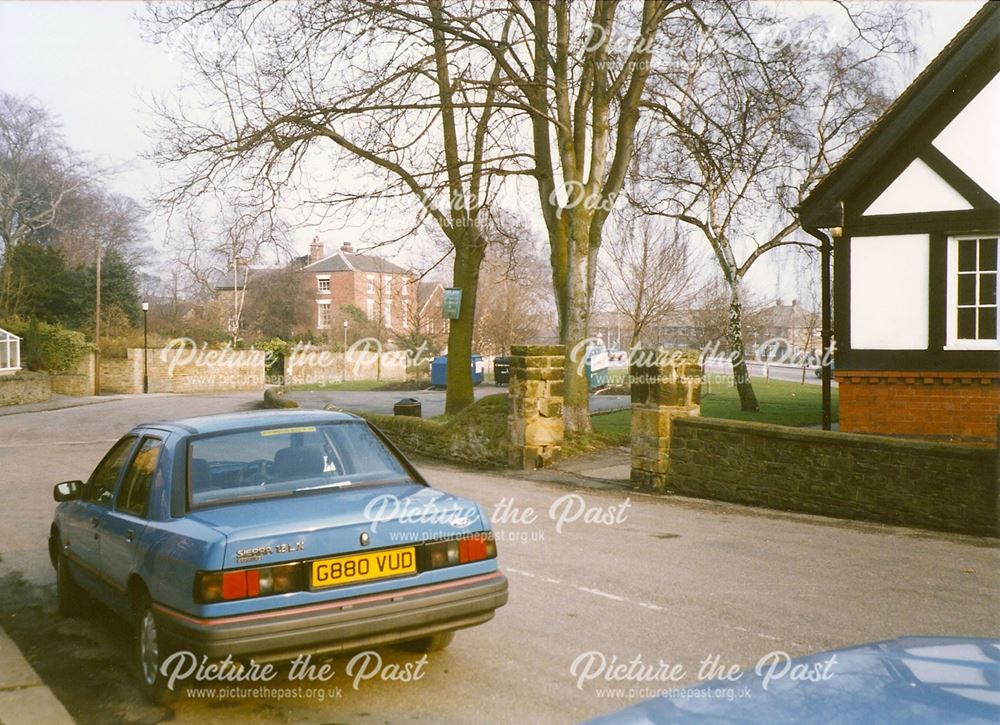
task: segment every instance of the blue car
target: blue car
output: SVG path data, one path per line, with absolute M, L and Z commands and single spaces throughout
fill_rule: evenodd
M 269 662 L 404 642 L 425 652 L 446 647 L 455 630 L 484 623 L 507 601 L 507 580 L 498 568 L 495 542 L 486 515 L 478 505 L 432 488 L 384 436 L 362 419 L 341 412 L 285 411 L 211 416 L 139 425 L 114 444 L 86 482 L 70 481 L 55 485 L 56 509 L 49 540 L 49 555 L 56 570 L 58 606 L 62 615 L 74 616 L 87 606 L 90 595 L 135 626 L 135 663 L 144 691 L 155 701 L 166 692 L 162 663 L 170 653 L 184 650 L 218 660 Z
M 1000 639 L 929 637 L 907 637 L 894 640 L 873 643 L 794 658 L 766 656 L 737 680 L 708 682 L 674 691 L 589 721 L 588 725 L 647 725 L 653 723 L 856 723 L 906 723 L 936 725 L 940 723 L 989 724 L 1000 722 Z

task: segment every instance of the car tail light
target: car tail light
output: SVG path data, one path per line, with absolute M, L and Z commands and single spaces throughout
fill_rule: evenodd
M 199 572 L 195 581 L 195 600 L 201 603 L 210 603 L 243 599 L 265 595 L 285 593 L 301 589 L 298 563 L 270 567 L 220 572 Z
M 488 559 L 496 557 L 496 549 L 495 540 L 492 532 L 483 532 L 457 538 L 433 542 L 425 544 L 426 557 L 425 561 L 427 569 L 434 569 Z

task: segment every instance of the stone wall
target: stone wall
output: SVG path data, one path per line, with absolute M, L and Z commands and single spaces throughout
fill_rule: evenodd
M 318 349 L 311 349 L 304 352 L 294 351 L 285 356 L 284 385 L 308 384 L 312 385 L 340 383 L 344 379 L 348 381 L 370 380 L 401 381 L 407 379 L 406 351 L 381 353 L 381 361 L 379 353 L 364 351 L 350 352 L 345 378 L 344 363 L 344 353 Z
M 700 415 L 701 369 L 697 353 L 642 350 L 632 356 L 633 360 L 630 368 L 631 422 L 631 482 L 641 488 L 661 491 L 666 488 L 670 466 L 670 446 L 676 419 Z
M 160 349 L 150 349 L 145 363 L 148 367 L 149 393 L 206 393 L 239 390 L 262 390 L 265 382 L 264 352 L 252 350 L 202 350 L 196 353 L 175 356 L 171 354 L 161 355 Z M 102 357 L 100 364 L 100 387 L 102 393 L 143 393 L 144 365 L 143 349 L 129 348 L 125 359 Z
M 515 345 L 511 347 L 510 365 L 508 425 L 510 438 L 508 462 L 510 467 L 527 470 L 543 467 L 558 459 L 564 436 L 563 411 L 563 380 L 565 349 L 563 345 Z
M 798 512 L 980 535 L 998 535 L 998 506 L 997 453 L 992 450 L 939 443 L 913 441 L 846 433 L 837 433 L 714 419 L 687 418 L 675 420 L 670 449 L 669 492 Z
M 962 373 L 862 371 L 838 371 L 840 429 L 845 432 L 872 433 L 960 443 L 988 447 L 995 443 L 994 433 L 1000 411 L 1000 372 Z
M 58 373 L 50 372 L 52 392 L 58 394 L 76 396 L 89 396 L 94 394 L 94 353 L 88 353 L 76 366 L 73 370 Z
M 47 401 L 51 396 L 51 389 L 49 375 L 43 372 L 32 372 L 23 370 L 11 375 L 0 376 L 0 406 L 5 406 Z

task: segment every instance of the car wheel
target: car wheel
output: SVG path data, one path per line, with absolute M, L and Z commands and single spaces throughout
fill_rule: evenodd
M 87 594 L 74 579 L 69 567 L 69 562 L 64 553 L 60 551 L 57 555 L 56 564 L 56 589 L 59 614 L 67 618 L 79 616 L 84 613 Z
M 402 646 L 406 649 L 413 651 L 426 653 L 439 651 L 443 650 L 449 646 L 453 640 L 455 633 L 453 632 L 445 632 L 406 642 Z
M 165 700 L 168 692 L 165 686 L 165 679 L 160 670 L 161 664 L 169 652 L 167 644 L 161 633 L 148 595 L 144 593 L 139 596 L 135 610 L 135 630 L 134 645 L 135 661 L 141 687 L 146 698 L 154 704 L 162 704 Z

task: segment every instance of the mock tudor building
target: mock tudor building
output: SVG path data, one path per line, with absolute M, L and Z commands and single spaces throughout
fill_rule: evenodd
M 835 372 L 839 387 L 840 426 L 843 431 L 890 434 L 989 445 L 996 441 L 1000 393 L 1000 343 L 997 324 L 998 234 L 1000 230 L 1000 76 L 1000 3 L 987 3 L 893 104 L 800 206 L 800 221 L 806 230 L 825 230 L 833 237 L 834 265 Z

